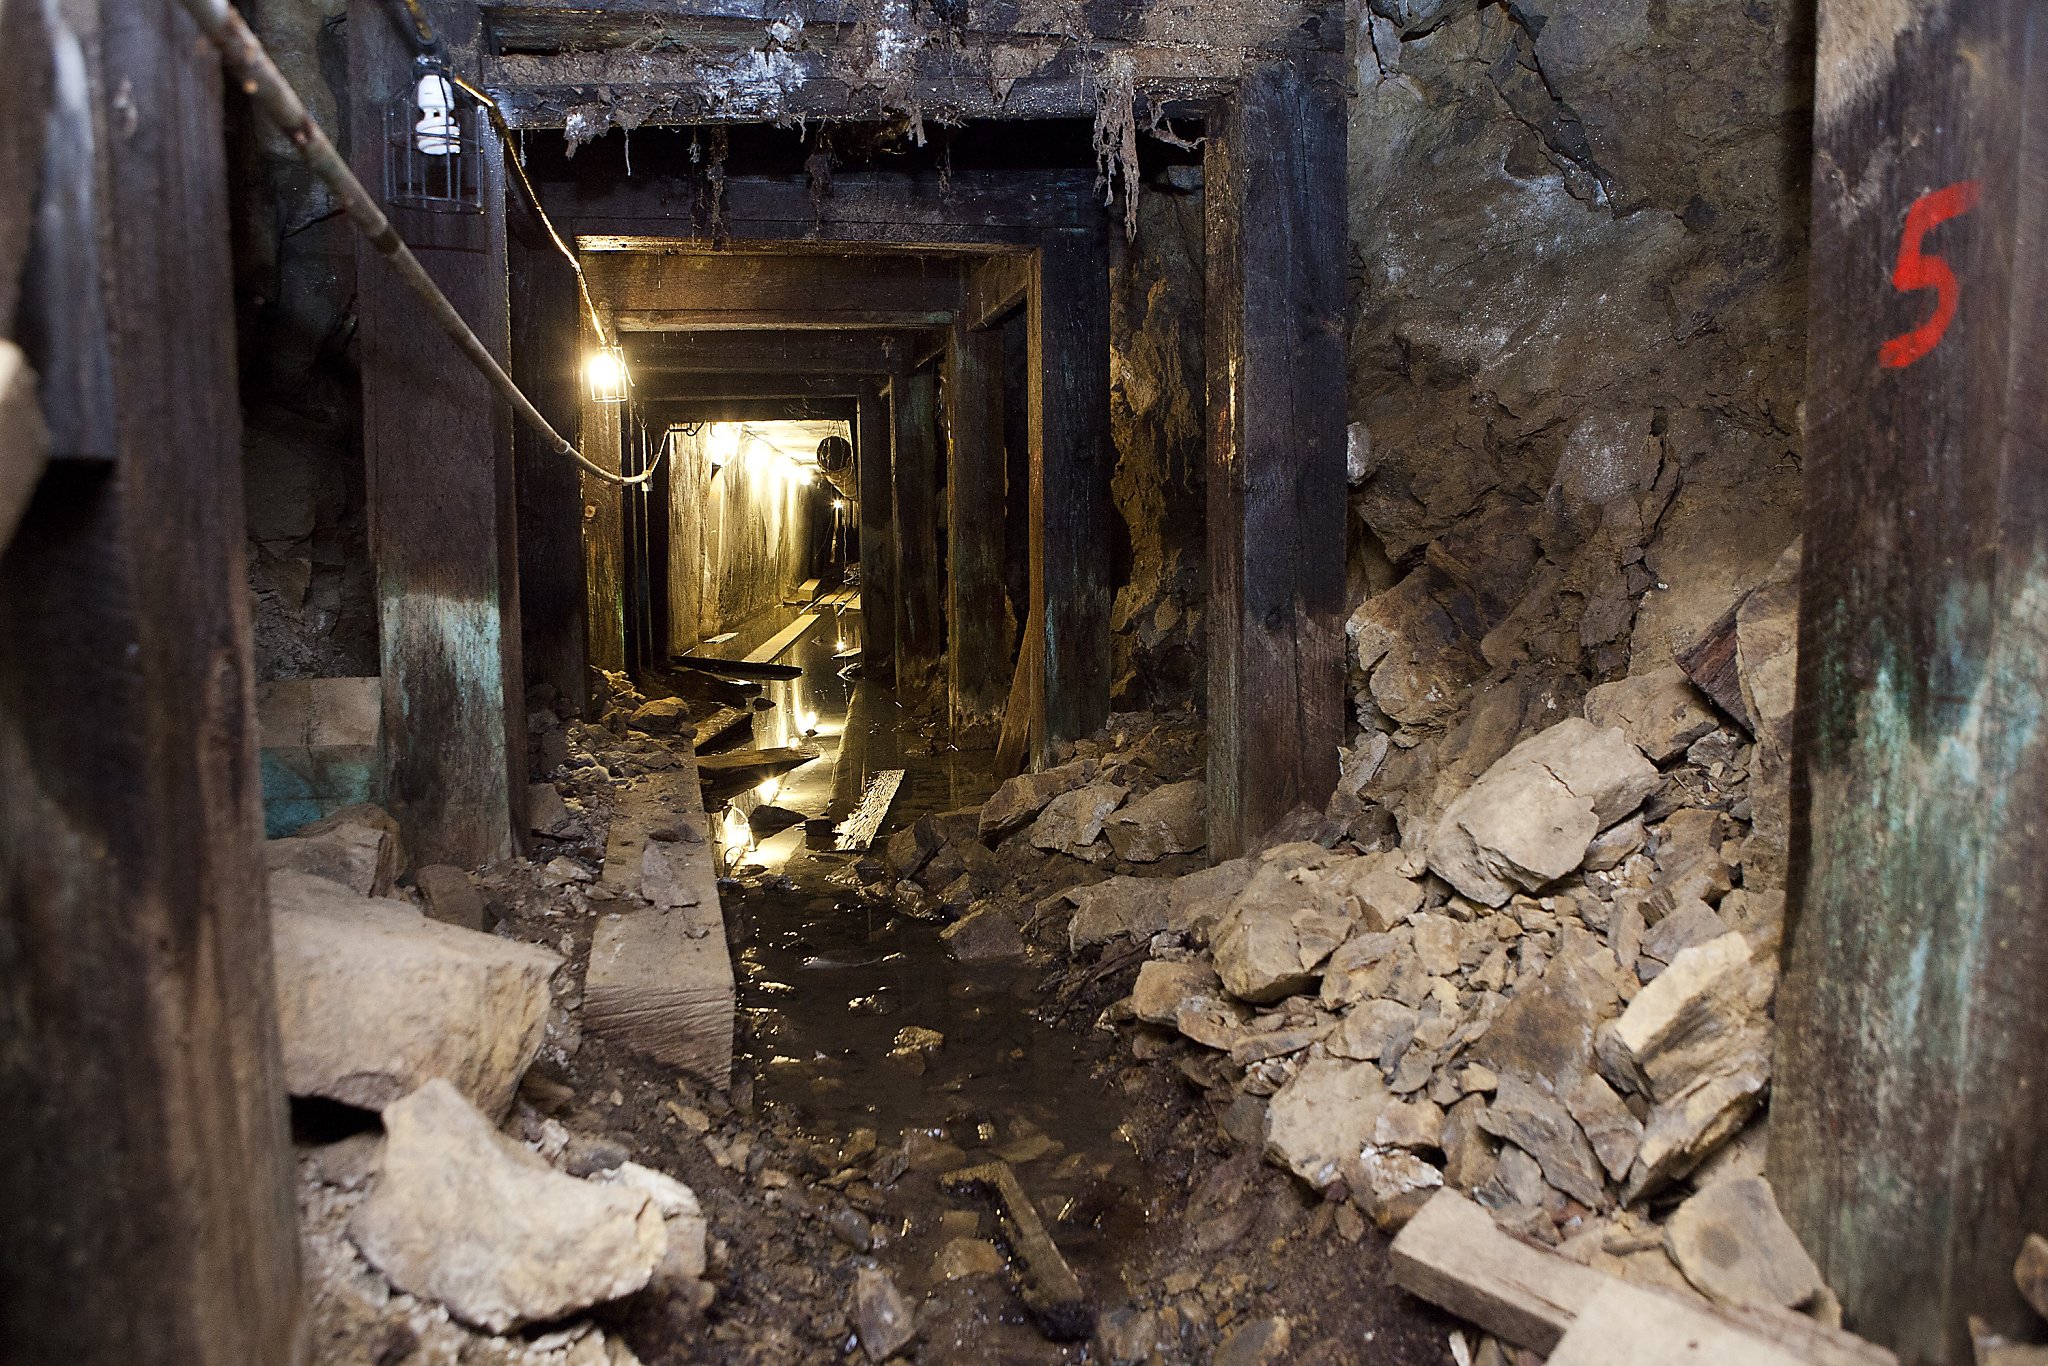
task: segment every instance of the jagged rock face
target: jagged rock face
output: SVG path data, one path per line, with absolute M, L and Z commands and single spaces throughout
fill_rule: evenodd
M 1797 531 L 1806 207 L 1803 176 L 1760 169 L 1801 165 L 1797 130 L 1807 90 L 1793 5 L 1770 0 L 1748 6 L 1553 7 L 1543 14 L 1504 5 L 1373 5 L 1357 42 L 1359 92 L 1351 106 L 1351 232 L 1356 269 L 1350 405 L 1357 554 L 1352 681 L 1362 721 L 1399 741 L 1368 795 L 1430 817 L 1523 734 L 1570 712 L 1588 685 L 1660 669 L 1763 574 Z

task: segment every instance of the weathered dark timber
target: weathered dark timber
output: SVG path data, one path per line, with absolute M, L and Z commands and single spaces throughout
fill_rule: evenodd
M 98 277 L 58 282 L 77 296 L 103 286 L 116 345 L 111 375 L 116 462 L 51 466 L 0 565 L 0 956 L 0 1211 L 0 1354 L 10 1361 L 119 1366 L 256 1366 L 304 1359 L 297 1244 L 262 867 L 244 535 L 220 81 L 214 57 L 174 0 L 66 6 L 97 21 L 92 88 L 100 127 L 128 129 L 103 145 L 104 224 Z M 8 90 L 0 114 L 23 116 Z
M 381 259 L 360 249 L 358 277 L 365 460 L 379 598 L 381 669 L 385 690 L 386 797 L 418 861 L 472 866 L 505 856 L 516 847 L 524 768 L 523 684 L 517 628 L 516 552 L 508 553 L 513 521 L 511 413 Z M 493 136 L 486 129 L 485 213 L 477 215 L 394 214 L 393 222 L 472 329 L 502 360 L 510 349 L 504 171 Z M 368 183 L 381 183 L 383 113 L 387 100 L 410 79 L 412 59 L 391 7 L 376 0 L 351 0 L 349 24 L 354 171 Z M 475 51 L 476 15 L 452 0 L 430 7 L 456 61 Z
M 1732 606 L 1689 646 L 1675 655 L 1675 660 L 1691 681 L 1747 733 L 1754 737 L 1756 728 L 1742 695 L 1740 672 L 1737 657 L 1737 616 L 1738 604 Z
M 2048 979 L 2048 845 L 2040 831 L 2048 790 L 2048 312 L 2048 11 L 2022 0 L 1917 9 L 1900 34 L 1870 34 L 1867 7 L 1827 0 L 1820 8 L 1805 513 L 1787 973 L 1779 995 L 1770 1172 L 1786 1214 L 1843 1301 L 1847 1326 L 1895 1349 L 1909 1366 L 1970 1361 L 1965 1316 L 1981 1314 L 1996 1332 L 2033 1331 L 2010 1274 L 2025 1234 L 2048 1227 L 2048 1020 L 2041 984 Z M 1929 353 L 1898 369 L 1883 365 L 1881 347 L 1930 321 L 1936 291 L 1892 287 L 1910 206 L 1930 193 L 1973 180 L 1977 203 L 1927 232 L 1920 250 L 1945 261 L 1959 285 L 1954 319 Z
M 1345 552 L 1344 383 L 1344 128 L 1342 87 L 1314 82 L 1290 65 L 1255 68 L 1212 123 L 1206 145 L 1209 609 L 1209 846 L 1219 856 L 1235 855 L 1301 801 L 1321 806 L 1333 790 L 1343 729 Z
M 892 532 L 893 506 L 891 463 L 891 424 L 888 405 L 878 388 L 871 388 L 860 395 L 855 427 L 856 456 L 859 470 L 860 597 L 864 678 L 883 687 L 892 686 L 895 678 L 895 555 Z
M 811 255 L 733 250 L 711 253 L 585 252 L 585 267 L 593 293 L 619 313 L 622 327 L 631 329 L 638 314 L 658 310 L 665 317 L 660 326 L 705 326 L 722 314 L 773 319 L 778 315 L 792 315 L 815 327 L 860 322 L 871 316 L 924 318 L 947 322 L 960 306 L 960 274 L 953 260 L 909 255 Z M 702 320 L 683 323 L 667 321 L 669 317 Z
M 1003 582 L 1005 479 L 1002 390 L 1003 355 L 1000 333 L 956 326 L 948 335 L 944 390 L 947 443 L 946 510 L 946 599 L 948 699 L 955 741 L 989 736 L 1001 721 L 1012 655 L 1012 634 Z
M 1032 260 L 1027 254 L 1007 252 L 992 254 L 968 267 L 963 277 L 962 318 L 973 329 L 988 329 L 1007 313 L 1026 304 L 1033 277 Z
M 643 394 L 643 408 L 651 425 L 713 421 L 793 421 L 823 419 L 854 421 L 857 416 L 857 397 L 788 399 L 652 399 Z
M 791 250 L 813 250 L 816 243 L 968 248 L 987 245 L 1034 246 L 1046 231 L 1099 227 L 1107 216 L 1094 194 L 1094 175 L 1088 171 L 962 173 L 943 186 L 929 177 L 867 172 L 838 174 L 824 199 L 814 199 L 809 178 L 736 176 L 724 182 L 718 228 L 725 239 L 762 246 L 781 242 Z M 545 182 L 540 189 L 552 217 L 591 251 L 620 246 L 707 245 L 713 237 L 701 179 L 644 173 L 591 187 L 561 182 Z
M 1032 559 L 1031 611 L 1042 629 L 1040 685 L 1032 696 L 1041 713 L 1033 718 L 1034 761 L 1044 763 L 1055 743 L 1087 736 L 1106 719 L 1109 709 L 1111 657 L 1109 557 L 1113 453 L 1109 407 L 1109 283 L 1105 233 L 1099 230 L 1049 235 L 1040 253 L 1030 300 L 1030 360 Z
M 857 395 L 863 377 L 846 375 L 809 375 L 790 371 L 778 370 L 753 373 L 731 373 L 684 375 L 656 373 L 635 376 L 635 397 L 645 403 L 700 402 L 719 399 L 734 400 L 831 400 Z
M 993 1199 L 999 1214 L 1000 1236 L 1017 1262 L 1020 1296 L 1043 1332 L 1055 1341 L 1082 1341 L 1091 1336 L 1095 1322 L 1093 1310 L 1080 1283 L 1044 1227 L 1037 1210 L 1009 1163 L 999 1161 L 953 1170 L 940 1176 L 941 1187 L 952 1195 L 981 1194 Z
M 937 428 L 937 375 L 928 368 L 893 378 L 890 391 L 895 619 L 895 679 L 900 693 L 920 696 L 935 684 L 943 659 L 945 634 L 942 553 L 940 543 L 940 458 Z
M 514 425 L 522 653 L 527 684 L 548 684 L 580 711 L 587 700 L 585 598 L 583 577 L 581 473 L 524 424 Z M 529 206 L 515 199 L 511 239 L 512 375 L 559 431 L 573 432 L 580 405 L 578 352 L 580 300 L 573 270 L 541 229 Z

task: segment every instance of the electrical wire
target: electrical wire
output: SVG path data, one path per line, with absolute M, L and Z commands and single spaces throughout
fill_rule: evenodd
M 633 477 L 614 473 L 591 460 L 557 430 L 516 384 L 439 288 L 342 157 L 229 0 L 182 0 L 183 6 L 220 53 L 229 73 L 263 113 L 282 131 L 314 174 L 328 186 L 370 245 L 384 257 L 421 302 L 429 316 L 522 418 L 553 443 L 554 453 L 570 457 L 587 473 L 611 485 L 630 486 L 646 483 L 659 470 L 659 462 Z M 550 224 L 549 231 L 566 254 L 568 248 Z

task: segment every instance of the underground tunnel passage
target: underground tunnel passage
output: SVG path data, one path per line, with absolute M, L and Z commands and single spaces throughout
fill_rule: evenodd
M 0 1361 L 135 1366 L 873 1362 L 2021 1366 L 2048 1358 L 2048 1018 L 2040 1008 L 2041 434 L 2039 12 L 2017 0 L 1910 8 L 1839 0 L 1547 7 L 1499 0 L 1084 5 L 885 0 L 0 0 L 0 497 Z

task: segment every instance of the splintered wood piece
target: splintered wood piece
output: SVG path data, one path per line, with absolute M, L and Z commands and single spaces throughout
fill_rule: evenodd
M 726 676 L 737 679 L 790 679 L 801 677 L 804 671 L 800 666 L 750 660 L 731 660 L 708 656 L 680 656 L 671 661 L 678 668 L 715 677 Z
M 1690 680 L 1747 733 L 1754 736 L 1755 724 L 1743 699 L 1737 656 L 1737 624 L 1738 602 L 1707 628 L 1691 646 L 1675 655 L 1675 660 Z
M 1027 764 L 1031 747 L 1033 722 L 1037 712 L 1032 695 L 1042 681 L 1043 630 L 1041 616 L 1034 610 L 1028 618 L 1003 716 L 994 764 L 994 775 L 999 781 L 1018 776 Z
M 839 851 L 863 851 L 871 845 L 896 796 L 905 776 L 905 769 L 881 770 L 871 777 L 864 789 L 859 805 L 838 826 L 836 847 Z
M 1044 1333 L 1054 1341 L 1080 1341 L 1093 1334 L 1094 1316 L 1079 1282 L 1045 1229 L 1039 1215 L 1008 1162 L 998 1161 L 948 1172 L 939 1179 L 947 1193 L 992 1196 L 998 1209 L 1003 1240 L 1021 1267 L 1020 1297 Z
M 2048 1239 L 2037 1233 L 2027 1235 L 2015 1264 L 2013 1273 L 2016 1285 L 2029 1305 L 2044 1318 L 2048 1318 Z

